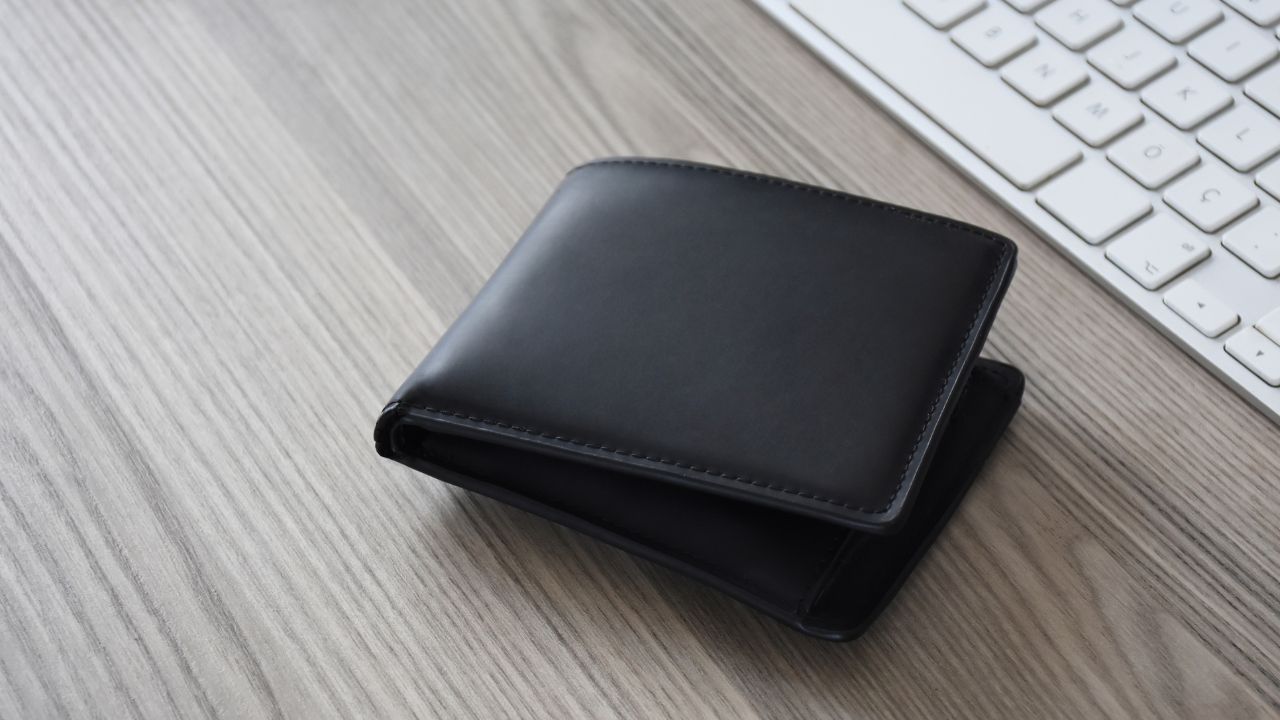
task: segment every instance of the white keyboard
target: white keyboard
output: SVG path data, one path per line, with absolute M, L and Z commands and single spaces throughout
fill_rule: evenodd
M 1280 204 L 1280 0 L 754 0 L 780 22 L 1125 301 L 1274 420 L 1280 422 Z

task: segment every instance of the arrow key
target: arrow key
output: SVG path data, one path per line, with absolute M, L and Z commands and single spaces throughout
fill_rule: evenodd
M 1269 385 L 1280 388 L 1280 347 L 1266 338 L 1262 333 L 1251 327 L 1243 329 L 1228 340 L 1225 346 L 1226 351 Z
M 1217 337 L 1240 322 L 1238 314 L 1210 293 L 1199 283 L 1192 279 L 1187 279 L 1179 283 L 1166 293 L 1163 299 L 1165 304 L 1204 335 L 1211 338 Z

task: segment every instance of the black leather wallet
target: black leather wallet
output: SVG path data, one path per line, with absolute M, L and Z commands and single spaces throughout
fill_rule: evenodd
M 619 158 L 598 161 L 573 169 L 480 293 L 385 407 L 374 431 L 378 453 L 446 481 L 543 516 L 704 581 L 806 633 L 847 640 L 860 634 L 891 597 L 952 512 L 1019 406 L 1024 378 L 1013 366 L 976 358 L 1015 267 L 1015 247 L 1009 240 L 966 224 L 829 190 L 745 172 L 679 161 Z

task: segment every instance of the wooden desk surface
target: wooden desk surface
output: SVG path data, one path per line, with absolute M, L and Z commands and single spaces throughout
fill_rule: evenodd
M 290 2 L 286 0 L 0 0 L 0 584 L 0 717 L 586 717 L 1260 717 L 1280 714 L 1280 433 L 742 0 L 639 0 Z M 1026 403 L 974 491 L 887 614 L 862 641 L 840 646 L 807 639 L 687 580 L 535 518 L 445 486 L 375 457 L 370 430 L 383 402 L 477 289 L 569 166 L 606 153 L 680 156 L 781 174 L 959 217 L 1016 238 L 1022 263 L 987 350 L 1028 372 Z

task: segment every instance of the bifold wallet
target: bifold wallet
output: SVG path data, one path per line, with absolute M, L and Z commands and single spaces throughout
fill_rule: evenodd
M 572 170 L 489 281 L 386 406 L 376 425 L 378 453 L 445 481 L 548 518 L 703 581 L 808 634 L 846 640 L 860 634 L 893 595 L 961 499 L 1019 405 L 1024 379 L 1016 368 L 977 357 L 1015 266 L 1015 246 L 1007 239 L 959 222 L 834 191 L 745 172 L 679 161 L 618 158 L 590 163 Z

